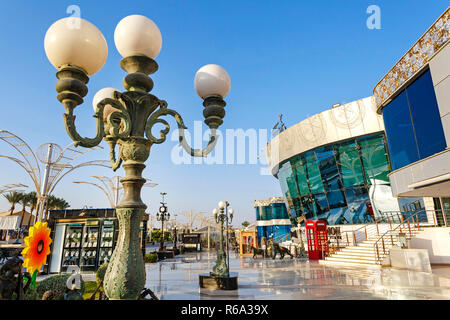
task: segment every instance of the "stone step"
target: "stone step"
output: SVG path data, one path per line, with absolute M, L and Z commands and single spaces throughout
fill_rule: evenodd
M 335 261 L 323 260 L 319 260 L 319 263 L 322 264 L 336 265 L 349 266 L 368 267 L 381 267 L 380 265 L 376 264 L 363 263 L 344 261 Z
M 332 258 L 330 259 L 325 259 L 328 260 L 332 260 L 336 259 L 341 260 L 354 261 L 361 262 L 359 261 L 366 262 L 371 262 L 375 263 L 376 259 L 374 256 L 358 256 L 344 255 L 340 255 L 338 256 L 334 255 L 326 258 Z
M 375 255 L 368 256 L 364 255 L 365 256 L 359 255 L 352 255 L 342 254 L 340 255 L 332 255 L 325 258 L 329 258 L 345 259 L 354 260 L 366 260 L 370 261 L 375 260 Z
M 343 249 L 337 252 L 359 252 L 364 253 L 369 252 L 373 252 L 373 246 L 369 247 L 365 247 L 358 246 L 354 247 L 350 247 Z
M 376 258 L 376 248 L 375 244 L 378 243 L 378 248 L 381 260 L 388 254 L 391 247 L 393 247 L 391 239 L 391 235 L 396 237 L 400 231 L 398 229 L 394 231 L 390 230 L 384 234 L 384 251 L 383 248 L 383 242 L 380 238 L 379 234 L 375 235 L 371 235 L 368 239 L 363 241 L 356 246 L 348 246 L 343 248 L 331 255 L 325 258 L 325 260 L 320 260 L 321 263 L 334 264 L 361 265 L 372 266 L 378 266 Z M 421 230 L 413 228 L 411 230 L 411 234 L 409 234 L 409 230 L 401 230 L 406 233 L 406 238 L 410 239 L 416 236 Z
M 358 259 L 341 258 L 331 257 L 327 257 L 326 256 L 325 261 L 334 262 L 340 262 L 355 263 L 359 264 L 372 265 L 376 264 L 375 261 L 376 260 Z
M 357 256 L 372 257 L 374 256 L 374 252 L 362 252 L 356 251 L 358 252 L 352 251 L 341 251 L 337 252 L 330 256 L 348 256 L 346 255 L 353 256 Z

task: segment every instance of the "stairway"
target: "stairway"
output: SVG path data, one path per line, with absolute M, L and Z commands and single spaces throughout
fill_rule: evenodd
M 367 237 L 367 239 L 354 246 L 349 246 L 342 248 L 338 251 L 326 257 L 325 260 L 319 260 L 319 263 L 324 264 L 343 264 L 348 265 L 371 266 L 380 266 L 385 257 L 389 254 L 389 249 L 397 243 L 398 235 L 401 231 L 397 228 L 394 230 L 389 230 L 382 235 L 375 234 Z M 403 230 L 406 235 L 406 239 L 410 239 L 418 234 L 422 229 L 418 229 L 414 226 L 411 226 L 411 235 L 408 230 Z M 380 259 L 377 259 L 377 255 L 375 243 L 378 245 L 378 251 Z

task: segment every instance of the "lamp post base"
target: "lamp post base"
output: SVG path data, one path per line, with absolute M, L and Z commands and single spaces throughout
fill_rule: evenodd
M 238 274 L 234 272 L 230 272 L 229 277 L 216 276 L 209 274 L 199 274 L 199 287 L 202 288 L 212 290 L 238 290 Z
M 172 251 L 167 250 L 163 251 L 157 251 L 156 253 L 159 261 L 160 260 L 164 260 L 170 258 L 174 258 L 174 252 Z

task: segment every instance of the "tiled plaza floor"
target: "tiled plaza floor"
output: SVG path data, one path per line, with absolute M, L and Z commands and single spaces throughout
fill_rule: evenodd
M 186 300 L 209 299 L 286 299 L 290 300 L 325 299 L 450 299 L 450 267 L 434 267 L 432 273 L 410 271 L 387 268 L 373 268 L 341 266 L 327 266 L 305 260 L 285 258 L 284 260 L 241 258 L 232 253 L 230 259 L 231 271 L 239 274 L 239 289 L 235 291 L 199 291 L 199 274 L 211 271 L 215 263 L 216 252 L 190 253 L 176 256 L 176 258 L 153 264 L 146 264 L 147 278 L 146 287 L 151 289 L 161 299 L 179 299 Z

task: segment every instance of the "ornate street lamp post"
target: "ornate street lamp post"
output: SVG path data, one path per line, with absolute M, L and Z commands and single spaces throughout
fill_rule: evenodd
M 45 51 L 50 61 L 58 70 L 56 87 L 58 99 L 65 108 L 64 121 L 67 133 L 74 142 L 75 146 L 90 147 L 97 146 L 104 139 L 110 147 L 110 159 L 114 172 L 123 163 L 126 175 L 121 181 L 124 188 L 124 197 L 117 207 L 116 212 L 119 222 L 119 234 L 117 244 L 106 272 L 104 283 L 105 292 L 109 299 L 137 299 L 145 284 L 145 271 L 143 258 L 139 246 L 139 224 L 147 206 L 142 201 L 140 195 L 142 187 L 146 180 L 141 176 L 152 145 L 163 143 L 170 129 L 168 122 L 160 117 L 169 115 L 175 118 L 178 126 L 180 144 L 192 156 L 206 156 L 214 147 L 217 141 L 216 130 L 223 122 L 226 102 L 222 99 L 228 94 L 230 87 L 230 79 L 226 71 L 218 65 L 207 65 L 199 69 L 194 79 L 194 88 L 203 100 L 205 122 L 211 130 L 210 139 L 206 148 L 202 150 L 193 149 L 187 144 L 184 134 L 186 127 L 179 113 L 169 108 L 167 102 L 149 93 L 153 87 L 153 82 L 149 75 L 158 71 L 158 65 L 155 60 L 161 49 L 162 40 L 160 31 L 153 21 L 141 15 L 132 15 L 121 20 L 115 30 L 114 39 L 116 47 L 123 58 L 120 63 L 121 68 L 127 72 L 123 82 L 126 92 L 111 88 L 102 89 L 95 95 L 93 105 L 95 114 L 97 130 L 95 138 L 84 138 L 76 131 L 74 109 L 83 103 L 83 98 L 88 92 L 87 84 L 90 76 L 99 71 L 106 61 L 108 50 L 106 40 L 100 31 L 92 24 L 84 19 L 71 17 L 58 20 L 49 28 L 45 37 Z M 153 135 L 152 128 L 157 123 L 165 126 L 158 138 Z M 118 155 L 116 156 L 116 146 L 118 146 Z
M 234 212 L 233 212 L 231 208 L 229 213 L 224 209 L 228 206 L 228 202 L 220 201 L 218 205 L 220 212 L 216 209 L 213 210 L 214 217 L 216 222 L 220 224 L 220 244 L 219 249 L 217 253 L 216 265 L 213 267 L 213 271 L 211 273 L 212 276 L 221 277 L 229 277 L 229 265 L 227 262 L 227 255 L 224 249 L 224 222 L 228 227 L 228 224 L 232 222 Z M 228 236 L 228 229 L 227 234 Z
M 161 193 L 163 199 L 160 206 L 159 211 L 156 215 L 157 221 L 161 221 L 161 233 L 160 246 L 159 251 L 161 252 L 165 251 L 164 248 L 164 221 L 168 221 L 170 219 L 170 215 L 167 211 L 166 203 L 164 201 L 164 196 L 168 193 Z

